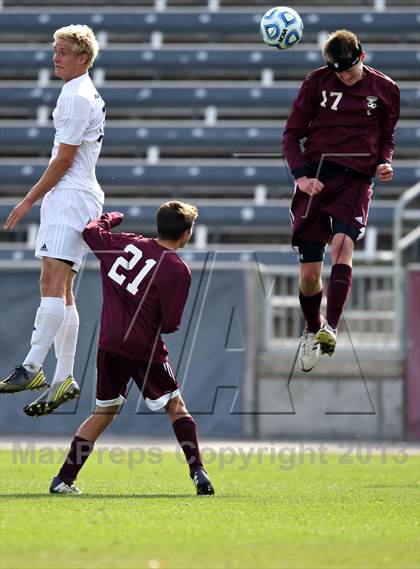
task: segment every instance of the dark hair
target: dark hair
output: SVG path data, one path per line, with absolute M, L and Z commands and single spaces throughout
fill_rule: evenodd
M 328 38 L 323 47 L 323 56 L 326 61 L 335 61 L 345 59 L 349 59 L 357 52 L 361 53 L 362 49 L 361 44 L 355 33 L 345 29 L 341 29 L 329 34 Z
M 156 216 L 157 231 L 159 239 L 174 241 L 178 240 L 186 230 L 190 230 L 194 222 L 198 215 L 198 211 L 196 206 L 178 201 L 171 201 L 163 204 L 158 208 Z

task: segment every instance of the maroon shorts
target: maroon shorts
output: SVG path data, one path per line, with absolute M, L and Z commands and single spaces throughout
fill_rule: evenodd
M 372 192 L 372 181 L 370 177 L 363 176 L 357 177 L 341 176 L 323 180 L 324 186 L 323 190 L 315 196 L 311 197 L 296 187 L 291 206 L 290 212 L 292 224 L 292 245 L 297 246 L 303 242 L 312 242 L 326 244 L 330 241 L 332 234 L 332 217 L 350 228 L 358 230 L 358 238 L 363 237 L 365 231 Z
M 179 386 L 169 361 L 162 363 L 151 363 L 135 360 L 113 353 L 99 349 L 97 355 L 97 379 L 96 402 L 98 406 L 105 407 L 124 403 L 127 385 L 131 377 L 134 380 L 142 394 L 149 409 L 156 411 L 162 408 L 173 398 L 179 395 Z

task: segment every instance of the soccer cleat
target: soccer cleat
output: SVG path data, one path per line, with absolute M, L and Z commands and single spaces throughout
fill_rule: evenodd
M 337 335 L 336 330 L 331 327 L 326 320 L 325 320 L 321 328 L 317 333 L 315 337 L 316 341 L 319 345 L 322 354 L 327 354 L 331 357 L 334 353 L 337 341 Z
M 36 390 L 48 387 L 50 386 L 46 381 L 42 366 L 38 371 L 34 372 L 29 371 L 21 365 L 17 365 L 8 377 L 0 382 L 0 393 L 15 393 L 27 390 Z
M 203 469 L 200 469 L 195 471 L 192 479 L 197 491 L 197 495 L 214 495 L 215 491 L 207 474 Z
M 315 333 L 309 332 L 306 328 L 303 332 L 300 342 L 299 353 L 298 355 L 300 364 L 302 371 L 307 372 L 311 371 L 317 363 L 320 355 L 320 347 L 317 342 Z
M 79 397 L 80 391 L 78 385 L 72 376 L 69 376 L 68 378 L 60 382 L 56 382 L 44 392 L 41 396 L 31 403 L 24 407 L 23 411 L 29 416 L 39 416 L 46 415 L 52 412 L 65 402 Z
M 70 485 L 65 482 L 58 476 L 55 476 L 52 481 L 49 490 L 50 493 L 55 494 L 63 494 L 78 495 L 83 494 L 81 490 L 73 484 Z

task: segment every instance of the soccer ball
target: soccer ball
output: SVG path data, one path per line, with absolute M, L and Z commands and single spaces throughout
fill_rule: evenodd
M 297 12 L 289 7 L 281 6 L 269 9 L 262 17 L 260 25 L 260 33 L 265 44 L 280 49 L 287 49 L 293 47 L 301 40 L 303 32 L 303 23 L 301 18 Z

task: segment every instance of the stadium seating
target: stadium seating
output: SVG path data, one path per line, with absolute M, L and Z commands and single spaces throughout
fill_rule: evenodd
M 62 10 L 58 12 L 21 10 L 5 12 L 0 21 L 0 33 L 10 35 L 23 34 L 31 39 L 49 39 L 54 30 L 69 23 L 69 19 L 92 26 L 99 32 L 105 32 L 121 41 L 127 41 L 120 32 L 124 29 L 124 37 L 130 39 L 145 36 L 157 31 L 174 38 L 181 37 L 181 41 L 185 41 L 185 34 L 192 38 L 222 34 L 231 38 L 239 37 L 251 41 L 255 41 L 255 35 L 258 31 L 259 22 L 268 5 L 264 4 L 258 7 L 218 11 L 200 8 L 168 10 L 157 12 L 153 10 L 143 9 L 134 11 L 126 8 L 76 11 Z M 404 29 L 405 41 L 415 40 L 418 35 L 417 11 L 388 10 L 380 12 L 369 9 L 341 9 L 339 13 L 327 8 L 314 9 L 307 7 L 299 9 L 305 28 L 305 39 L 312 41 L 318 33 L 340 28 L 344 19 L 349 29 L 357 29 L 362 41 L 366 38 L 371 42 L 378 39 L 399 40 L 400 32 Z
M 242 8 L 247 7 L 254 8 L 259 5 L 263 9 L 267 9 L 267 0 L 119 0 L 119 7 L 140 8 L 150 8 L 158 12 L 166 9 L 177 8 L 192 7 L 204 10 L 216 11 L 220 8 L 225 9 L 232 7 L 238 7 Z M 341 0 L 339 4 L 333 5 L 327 0 L 311 0 L 312 8 L 327 8 L 331 11 L 337 12 L 344 7 L 371 9 L 382 11 L 387 7 L 392 9 L 397 7 L 410 8 L 418 7 L 418 0 Z M 55 10 L 61 6 L 59 0 L 19 0 L 18 5 L 24 7 L 48 7 L 48 10 Z M 115 0 L 90 0 L 89 5 L 115 8 Z M 17 0 L 3 0 L 3 5 L 7 8 L 16 8 Z M 85 0 L 72 0 L 72 6 L 86 6 Z
M 257 116 L 266 118 L 275 117 L 286 117 L 300 86 L 297 82 L 279 82 L 272 86 L 265 86 L 257 82 L 243 82 L 224 85 L 214 81 L 188 84 L 173 81 L 157 82 L 131 82 L 127 84 L 121 82 L 106 82 L 100 87 L 100 91 L 107 104 L 107 116 L 111 118 L 120 117 L 126 118 L 135 116 L 147 117 L 147 113 L 153 110 L 153 116 L 169 116 L 188 115 L 190 119 L 197 115 L 202 117 L 205 109 L 209 107 L 215 107 L 219 116 L 232 114 L 245 120 Z M 29 82 L 11 81 L 0 86 L 0 116 L 4 118 L 18 117 L 35 118 L 38 107 L 45 107 L 51 114 L 61 87 L 55 81 L 54 86 L 43 86 L 34 81 Z M 401 113 L 403 117 L 420 117 L 420 90 L 415 82 L 402 81 L 400 85 L 401 91 Z
M 305 73 L 323 64 L 319 44 L 326 32 L 345 25 L 359 34 L 367 51 L 367 62 L 400 81 L 403 118 L 396 133 L 395 178 L 391 185 L 376 183 L 370 221 L 389 240 L 392 224 L 392 201 L 419 178 L 418 151 L 420 110 L 418 32 L 419 11 L 415 0 L 386 0 L 386 11 L 382 0 L 343 0 L 336 11 L 325 0 L 317 0 L 299 9 L 305 24 L 304 41 L 294 49 L 283 53 L 261 44 L 257 22 L 268 6 L 261 0 L 120 0 L 117 6 L 109 0 L 92 0 L 86 9 L 83 0 L 73 0 L 71 10 L 55 0 L 3 0 L 0 22 L 0 116 L 2 120 L 0 142 L 0 194 L 9 200 L 0 206 L 2 220 L 16 198 L 22 195 L 43 171 L 50 153 L 52 133 L 51 114 L 61 86 L 52 72 L 51 34 L 58 26 L 83 22 L 93 27 L 103 47 L 91 73 L 107 105 L 107 124 L 98 177 L 115 208 L 128 207 L 127 199 L 146 216 L 152 214 L 152 207 L 167 196 L 190 198 L 200 203 L 200 222 L 209 229 L 208 241 L 214 245 L 244 242 L 261 247 L 266 236 L 268 243 L 284 242 L 289 230 L 288 201 L 294 184 L 280 154 L 283 125 Z M 35 208 L 26 223 L 35 223 L 39 211 Z M 135 227 L 144 218 L 127 215 Z M 0 242 L 13 237 L 0 231 Z M 15 233 L 16 241 L 22 241 L 22 229 Z
M 289 213 L 290 202 L 286 200 L 274 200 L 268 205 L 257 205 L 249 200 L 230 200 L 223 203 L 214 203 L 207 201 L 198 201 L 200 213 L 199 218 L 199 223 L 212 227 L 257 227 L 264 226 L 282 230 L 290 228 Z M 154 215 L 161 200 L 151 199 L 140 199 L 135 200 L 108 200 L 108 210 L 119 209 L 125 216 L 125 221 L 128 225 L 152 229 L 154 224 Z M 393 215 L 393 203 L 384 201 L 371 208 L 370 217 L 370 223 L 375 226 L 388 228 L 392 225 Z M 28 223 L 36 223 L 39 219 L 39 205 L 35 205 L 28 214 L 27 219 Z M 2 200 L 0 204 L 0 217 L 4 219 L 10 210 L 10 204 Z
M 294 264 L 297 258 L 290 246 L 290 224 L 289 211 L 290 199 L 274 200 L 260 206 L 250 199 L 232 199 L 219 202 L 213 198 L 206 200 L 198 199 L 194 200 L 200 210 L 194 240 L 195 245 L 193 251 L 187 250 L 182 256 L 188 261 L 199 261 L 211 250 L 217 251 L 217 260 L 228 262 L 243 262 L 256 260 L 260 263 L 277 264 Z M 139 232 L 146 235 L 154 235 L 154 215 L 161 199 L 137 197 L 128 199 L 107 200 L 106 210 L 110 211 L 117 210 L 125 213 L 124 230 Z M 390 239 L 394 217 L 394 201 L 381 199 L 373 203 L 369 216 L 369 232 L 384 239 Z M 33 242 L 28 244 L 18 243 L 12 248 L 3 245 L 0 249 L 0 261 L 29 260 L 33 258 Z M 28 214 L 26 223 L 35 228 L 39 218 L 39 204 Z M 0 203 L 0 217 L 4 219 L 10 212 L 13 202 L 2 199 Z M 368 240 L 357 245 L 356 258 L 363 259 L 363 251 Z M 411 228 L 420 221 L 418 214 L 409 221 Z M 229 241 L 229 246 L 223 245 L 224 239 Z M 202 252 L 198 257 L 194 251 Z M 372 261 L 371 251 L 368 259 Z
M 160 158 L 178 156 L 217 155 L 223 157 L 230 157 L 234 154 L 241 153 L 273 153 L 276 149 L 280 151 L 280 142 L 284 123 L 282 122 L 275 126 L 260 125 L 256 122 L 251 126 L 237 126 L 236 122 L 225 124 L 219 121 L 216 126 L 207 127 L 198 122 L 193 126 L 181 126 L 173 121 L 170 126 L 162 120 L 159 124 L 149 123 L 145 126 L 138 121 L 115 125 L 114 121 L 108 124 L 103 143 L 102 156 L 130 156 L 145 157 L 151 147 L 158 147 Z M 35 155 L 42 156 L 49 155 L 49 145 L 54 136 L 53 126 L 38 126 L 35 122 L 21 126 L 20 122 L 2 125 L 0 141 L 0 155 L 10 155 L 11 152 L 17 155 Z M 404 124 L 400 122 L 395 135 L 398 152 L 397 157 L 416 157 L 420 146 L 420 122 Z
M 169 78 L 177 77 L 181 74 L 188 78 L 214 78 L 225 79 L 227 75 L 234 78 L 258 78 L 265 69 L 271 69 L 276 80 L 286 77 L 301 77 L 315 68 L 323 66 L 323 60 L 319 48 L 315 45 L 311 48 L 301 48 L 285 53 L 259 46 L 253 49 L 227 46 L 207 47 L 190 47 L 166 46 L 156 50 L 144 45 L 129 47 L 121 45 L 101 49 L 95 67 L 103 69 L 107 78 Z M 39 70 L 51 67 L 51 48 L 42 45 L 18 46 L 6 43 L 0 51 L 0 78 L 16 77 L 16 69 L 19 69 L 19 76 L 23 78 L 36 78 Z M 366 63 L 379 68 L 385 73 L 401 79 L 420 79 L 419 52 L 411 48 L 395 46 L 391 49 L 387 46 L 367 50 Z
M 238 161 L 231 161 L 222 163 L 199 160 L 162 161 L 154 165 L 134 159 L 103 159 L 97 169 L 98 179 L 108 195 L 133 196 L 156 194 L 156 189 L 163 195 L 170 195 L 202 197 L 215 196 L 252 196 L 257 188 L 263 186 L 270 186 L 270 197 L 291 196 L 293 185 L 291 176 L 281 157 L 276 161 L 264 162 L 243 164 Z M 0 164 L 1 195 L 11 194 L 20 195 L 38 180 L 47 165 L 47 161 L 36 159 L 26 160 L 23 166 L 20 160 L 1 159 Z M 377 195 L 397 196 L 399 191 L 412 185 L 417 181 L 420 173 L 417 162 L 394 162 L 395 176 L 393 182 L 386 184 L 376 183 Z

